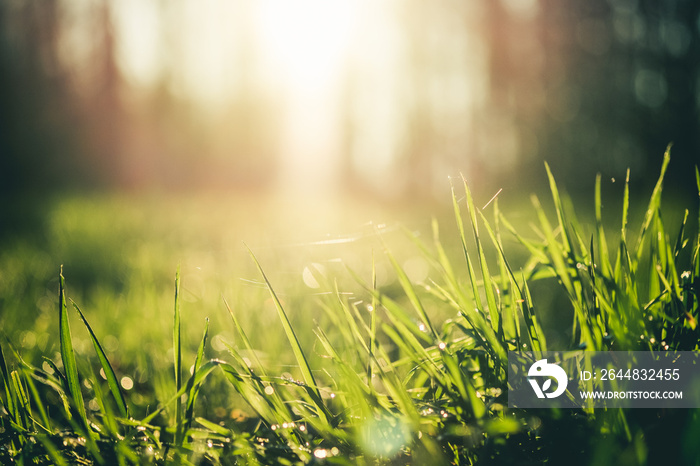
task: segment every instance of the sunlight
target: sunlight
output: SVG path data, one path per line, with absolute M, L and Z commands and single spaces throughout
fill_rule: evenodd
M 269 66 L 277 67 L 278 77 L 284 80 L 286 88 L 293 92 L 312 92 L 335 85 L 354 33 L 353 26 L 361 3 L 345 0 L 341 0 L 330 2 L 322 0 L 304 0 L 293 2 L 269 0 L 257 4 L 256 26 L 263 57 Z
M 353 27 L 361 3 L 349 1 L 304 0 L 300 2 L 289 2 L 269 0 L 259 4 L 256 17 L 256 33 L 270 87 L 280 93 L 284 103 L 285 120 L 283 156 L 280 161 L 280 189 L 285 192 L 305 195 L 331 192 L 340 174 L 340 155 L 338 151 L 341 125 L 339 108 L 344 67 L 348 61 L 350 45 L 355 31 Z

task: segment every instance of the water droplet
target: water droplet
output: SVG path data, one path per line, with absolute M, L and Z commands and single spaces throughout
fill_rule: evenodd
M 264 390 L 265 394 L 269 396 L 273 395 L 274 391 L 274 388 L 271 386 L 266 386 Z
M 322 459 L 327 457 L 328 456 L 328 452 L 324 449 L 316 449 L 314 452 L 314 456 L 317 458 Z
M 426 331 L 426 327 L 422 322 L 418 325 L 420 331 L 424 332 Z
M 656 341 L 654 337 L 651 337 L 653 338 L 649 338 L 651 339 L 649 340 L 651 344 L 654 344 Z
M 334 394 L 336 393 L 331 393 L 330 395 L 331 399 L 334 399 L 336 395 Z
M 446 348 L 446 344 L 444 342 L 440 342 L 438 345 L 438 348 L 441 350 L 445 350 Z
M 122 377 L 122 378 L 120 382 L 122 387 L 126 390 L 130 390 L 134 387 L 134 383 L 132 379 L 127 376 Z
M 306 431 L 306 426 L 303 424 L 299 426 L 299 430 L 303 432 Z
M 208 448 L 212 448 L 213 446 L 213 442 L 210 440 L 207 441 L 207 446 Z
M 372 312 L 374 311 L 374 307 L 370 304 L 368 305 L 367 306 L 367 310 L 368 312 Z
M 338 448 L 337 447 L 333 447 L 332 449 L 331 447 L 331 453 L 333 456 L 337 456 L 340 452 Z

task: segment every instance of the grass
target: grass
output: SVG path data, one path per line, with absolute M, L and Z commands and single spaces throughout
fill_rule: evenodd
M 312 297 L 278 292 L 276 282 L 252 247 L 250 253 L 256 274 L 254 301 L 224 293 L 212 340 L 209 320 L 196 321 L 187 316 L 186 281 L 177 268 L 173 315 L 148 311 L 149 305 L 159 306 L 152 296 L 143 296 L 143 322 L 116 322 L 120 341 L 159 332 L 160 322 L 171 321 L 172 348 L 142 340 L 142 354 L 122 358 L 114 341 L 106 345 L 109 326 L 90 326 L 102 317 L 73 303 L 70 311 L 63 271 L 58 280 L 58 352 L 25 359 L 10 337 L 0 343 L 0 462 L 23 464 L 533 464 L 648 464 L 661 461 L 670 464 L 699 464 L 700 453 L 692 440 L 700 431 L 698 411 L 610 410 L 511 410 L 507 408 L 507 352 L 513 350 L 698 350 L 698 289 L 700 281 L 700 237 L 688 223 L 688 210 L 676 230 L 665 227 L 661 198 L 664 174 L 671 155 L 666 151 L 661 173 L 634 238 L 631 233 L 629 185 L 625 184 L 619 222 L 613 235 L 604 221 L 601 179 L 597 178 L 594 196 L 595 223 L 588 233 L 548 168 L 554 216 L 533 196 L 534 240 L 516 229 L 501 212 L 497 200 L 478 210 L 466 182 L 453 187 L 453 207 L 461 253 L 452 255 L 441 239 L 438 222 L 434 220 L 432 240 L 405 231 L 414 253 L 429 269 L 419 280 L 406 262 L 398 258 L 386 235 L 376 234 L 382 254 L 374 253 L 363 263 L 337 262 L 335 270 L 314 266 L 305 269 L 305 281 L 319 291 Z M 555 312 L 569 340 L 554 347 L 542 321 Z M 535 287 L 563 295 L 566 309 L 541 309 Z M 512 262 L 507 239 L 514 239 L 528 253 L 525 261 Z M 71 313 L 87 333 L 92 355 L 70 324 Z M 275 310 L 276 321 L 263 321 L 260 310 L 266 299 Z M 395 277 L 394 283 L 378 280 L 382 265 Z

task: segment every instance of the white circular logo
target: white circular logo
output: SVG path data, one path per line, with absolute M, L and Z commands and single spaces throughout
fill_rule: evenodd
M 528 380 L 538 398 L 555 398 L 563 394 L 566 389 L 568 380 L 566 372 L 559 365 L 547 363 L 547 359 L 542 359 L 535 362 L 528 370 Z M 548 392 L 552 385 L 552 378 L 556 380 L 557 386 L 553 392 Z M 535 378 L 537 377 L 546 377 L 541 386 Z

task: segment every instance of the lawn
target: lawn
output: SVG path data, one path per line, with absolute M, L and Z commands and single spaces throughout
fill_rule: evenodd
M 0 349 L 0 461 L 24 464 L 557 464 L 700 464 L 698 410 L 528 410 L 507 408 L 507 353 L 516 349 L 698 351 L 698 292 L 700 272 L 697 198 L 662 202 L 663 178 L 670 157 L 667 152 L 658 184 L 643 202 L 619 179 L 613 199 L 600 176 L 589 199 L 570 200 L 550 172 L 550 199 L 520 196 L 474 199 L 467 184 L 455 179 L 440 209 L 407 208 L 390 214 L 362 205 L 310 205 L 305 210 L 270 199 L 227 199 L 215 194 L 167 198 L 116 196 L 62 198 L 48 204 L 40 232 L 5 240 L 0 253 Z

